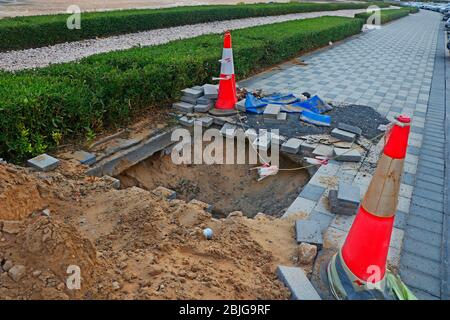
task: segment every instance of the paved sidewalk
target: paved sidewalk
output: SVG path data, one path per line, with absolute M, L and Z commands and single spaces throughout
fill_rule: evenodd
M 261 88 L 269 91 L 292 92 L 298 94 L 307 91 L 330 100 L 371 106 L 390 119 L 401 112 L 412 116 L 412 124 L 400 193 L 394 231 L 389 254 L 390 265 L 400 266 L 400 275 L 420 299 L 434 299 L 443 297 L 444 266 L 442 258 L 444 182 L 443 173 L 445 163 L 444 152 L 444 100 L 445 84 L 444 77 L 435 68 L 442 57 L 436 55 L 441 21 L 439 14 L 423 10 L 419 13 L 406 17 L 384 26 L 379 30 L 370 31 L 327 50 L 317 52 L 302 58 L 307 66 L 290 63 L 283 64 L 278 68 L 241 82 L 240 85 L 255 89 Z M 331 235 L 336 245 L 341 244 L 352 222 L 348 217 L 330 215 L 321 203 L 328 191 L 322 186 L 313 199 L 299 195 L 300 202 L 308 204 L 309 217 L 320 215 L 322 220 L 327 216 L 325 239 Z M 355 173 L 355 177 L 348 177 L 350 182 L 359 185 L 363 194 L 372 176 Z M 327 169 L 339 176 L 343 168 L 331 166 Z M 439 39 L 440 50 L 443 45 Z

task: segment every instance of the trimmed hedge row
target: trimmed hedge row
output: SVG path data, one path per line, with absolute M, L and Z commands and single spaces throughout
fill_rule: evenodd
M 66 25 L 68 14 L 39 16 L 8 18 L 0 19 L 0 51 L 14 50 L 39 47 L 53 44 L 141 31 L 161 28 L 223 20 L 306 12 L 339 10 L 344 9 L 356 9 L 365 8 L 372 3 L 274 3 L 270 4 L 250 4 L 180 7 L 160 9 L 132 10 L 122 10 L 107 12 L 99 12 L 81 13 L 81 30 L 69 30 Z M 385 7 L 389 4 L 375 2 L 381 7 Z
M 384 24 L 389 22 L 409 15 L 411 9 L 407 8 L 401 8 L 399 9 L 392 9 L 382 10 L 380 11 L 381 15 L 381 24 Z M 355 14 L 355 18 L 363 19 L 365 21 L 373 14 L 371 13 L 358 13 L 360 14 Z
M 24 71 L 17 73 L 0 73 L 0 156 L 9 160 L 19 161 L 53 148 L 64 139 L 83 139 L 107 127 L 112 127 L 124 124 L 140 111 L 151 105 L 166 106 L 178 97 L 182 88 L 212 81 L 210 77 L 219 75 L 223 40 L 221 35 L 208 35 L 189 39 L 181 40 L 158 46 L 126 50 L 92 56 L 75 63 L 60 64 L 41 69 Z M 237 78 L 243 78 L 266 67 L 282 62 L 299 54 L 326 45 L 331 41 L 337 41 L 360 32 L 363 20 L 343 17 L 322 17 L 287 22 L 238 30 L 233 32 L 233 43 Z

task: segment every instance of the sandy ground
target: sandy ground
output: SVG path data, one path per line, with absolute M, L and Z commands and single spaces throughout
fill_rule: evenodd
M 99 11 L 115 9 L 142 8 L 151 8 L 193 5 L 216 4 L 235 4 L 241 2 L 251 3 L 264 2 L 270 2 L 263 0 L 205 0 L 201 1 L 189 0 L 132 0 L 0 0 L 0 17 L 9 16 L 33 15 L 55 13 L 64 13 L 70 5 L 78 5 L 82 11 Z M 287 1 L 279 0 L 274 2 L 289 2 Z
M 0 164 L 0 256 L 0 299 L 287 299 L 290 292 L 275 278 L 276 265 L 296 265 L 298 260 L 297 245 L 294 239 L 294 220 L 281 220 L 265 215 L 259 215 L 252 220 L 237 213 L 225 219 L 215 219 L 198 204 L 188 203 L 181 200 L 168 200 L 149 191 L 135 187 L 115 191 L 107 179 L 83 176 L 83 167 L 64 161 L 54 173 L 39 173 L 13 165 Z M 81 272 L 81 289 L 70 289 L 67 285 L 69 266 L 78 266 Z M 206 240 L 201 231 L 206 227 L 213 228 L 214 235 L 212 240 Z

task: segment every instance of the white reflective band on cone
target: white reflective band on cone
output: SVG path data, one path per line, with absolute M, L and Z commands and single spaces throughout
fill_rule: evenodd
M 234 73 L 233 53 L 231 48 L 224 48 L 221 62 L 221 74 L 228 75 L 233 75 Z

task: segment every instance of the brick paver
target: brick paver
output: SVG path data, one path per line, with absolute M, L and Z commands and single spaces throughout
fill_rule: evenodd
M 450 225 L 444 211 L 448 206 L 444 205 L 446 188 L 445 172 L 447 160 L 445 130 L 445 94 L 446 90 L 443 42 L 443 33 L 439 14 L 422 10 L 419 14 L 412 15 L 344 42 L 328 50 L 323 50 L 302 58 L 307 66 L 290 63 L 283 64 L 280 69 L 264 73 L 241 82 L 241 85 L 254 89 L 264 89 L 268 91 L 292 92 L 298 94 L 307 91 L 330 100 L 371 106 L 390 119 L 401 112 L 410 115 L 413 119 L 402 181 L 402 185 L 389 260 L 400 264 L 400 276 L 419 298 L 426 299 L 448 298 L 447 283 L 445 279 L 449 278 L 447 259 L 449 248 L 445 244 L 444 230 L 450 233 Z M 298 199 L 311 202 L 309 208 L 309 219 L 318 219 L 324 231 L 328 227 L 338 245 L 345 236 L 347 221 L 339 226 L 321 202 L 327 193 L 326 186 L 310 181 L 315 187 L 311 187 L 303 192 Z M 359 185 L 363 194 L 371 178 L 354 172 L 350 176 L 338 167 L 336 175 Z M 303 205 L 302 201 L 297 201 L 298 205 Z

